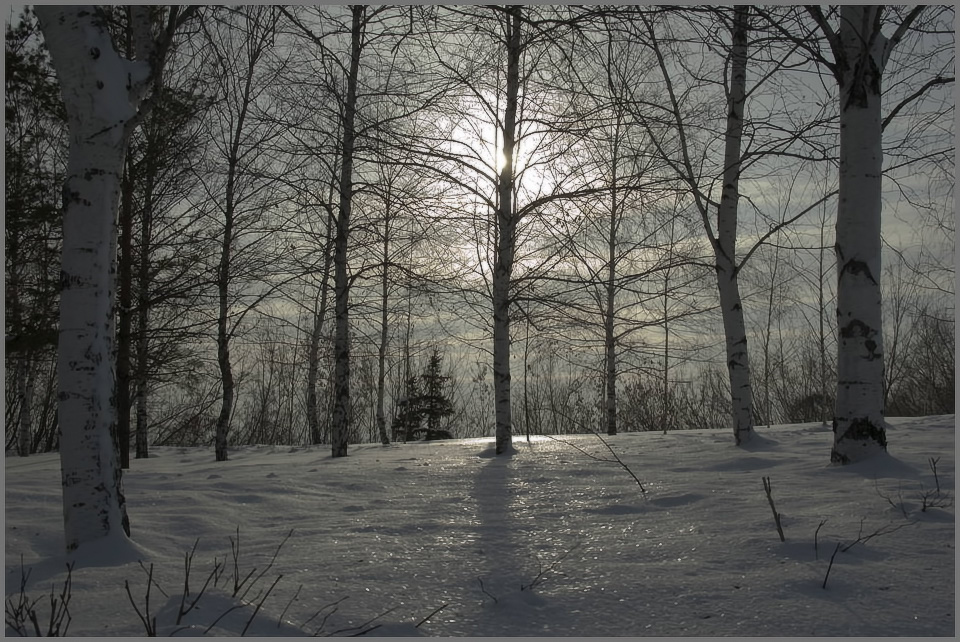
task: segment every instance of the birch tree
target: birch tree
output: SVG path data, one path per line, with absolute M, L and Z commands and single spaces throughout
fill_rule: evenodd
M 114 48 L 103 17 L 93 6 L 38 6 L 36 10 L 58 76 L 68 118 L 70 147 L 67 175 L 63 190 L 63 243 L 58 364 L 60 444 L 66 550 L 71 551 L 86 543 L 105 537 L 122 537 L 130 532 L 121 481 L 111 434 L 115 421 L 113 359 L 115 297 L 116 227 L 120 184 L 127 144 L 152 86 L 159 77 L 166 51 L 177 27 L 196 9 L 169 8 L 161 38 L 154 38 L 149 7 L 131 8 L 135 58 L 122 58 Z
M 707 9 L 707 24 L 698 24 L 699 11 L 687 15 L 686 25 L 704 40 L 704 48 L 719 51 L 724 60 L 722 84 L 726 108 L 721 119 L 723 131 L 715 134 L 694 119 L 704 119 L 703 102 L 716 94 L 697 95 L 710 85 L 711 70 L 707 67 L 708 53 L 702 49 L 686 61 L 681 54 L 667 55 L 683 36 L 665 39 L 658 35 L 654 18 L 641 11 L 639 17 L 645 29 L 645 38 L 656 57 L 668 98 L 665 106 L 645 101 L 647 109 L 663 109 L 660 119 L 641 114 L 658 151 L 676 172 L 680 183 L 699 215 L 713 254 L 725 339 L 726 365 L 730 386 L 732 428 L 736 445 L 747 444 L 753 433 L 753 406 L 746 328 L 738 276 L 752 255 L 778 231 L 800 219 L 834 194 L 826 194 L 765 230 L 758 230 L 758 239 L 746 250 L 738 253 L 738 228 L 740 221 L 741 185 L 749 168 L 765 158 L 793 157 L 808 161 L 824 161 L 823 153 L 809 142 L 809 132 L 816 131 L 826 118 L 823 107 L 808 114 L 787 114 L 788 125 L 768 122 L 762 127 L 752 118 L 750 136 L 744 137 L 746 99 L 794 61 L 793 49 L 771 50 L 763 67 L 758 67 L 758 80 L 747 89 L 747 72 L 750 23 L 756 11 L 750 6 L 737 6 L 730 10 Z M 720 26 L 731 35 L 728 43 L 714 42 L 715 26 Z M 714 152 L 723 159 L 718 172 L 707 166 L 707 161 Z M 705 129 L 714 140 L 696 136 L 697 129 Z M 765 120 L 775 120 L 779 113 L 771 111 L 764 115 Z
M 839 29 L 835 31 L 817 7 L 809 10 L 827 38 L 834 58 L 831 68 L 839 88 L 840 126 L 839 208 L 837 215 L 835 250 L 837 264 L 838 382 L 833 424 L 834 442 L 831 454 L 831 462 L 845 464 L 862 460 L 887 449 L 886 422 L 884 416 L 884 350 L 882 328 L 881 283 L 882 138 L 881 87 L 883 72 L 893 50 L 924 8 L 916 7 L 901 21 L 889 38 L 881 30 L 884 7 L 877 5 L 845 5 L 840 8 Z
M 692 188 L 697 208 L 700 212 L 706 233 L 714 252 L 716 276 L 725 336 L 726 361 L 731 393 L 731 415 L 735 444 L 745 444 L 753 434 L 752 398 L 746 328 L 738 282 L 737 239 L 739 184 L 742 168 L 742 148 L 744 106 L 746 98 L 746 84 L 749 6 L 734 7 L 730 28 L 730 44 L 726 55 L 729 68 L 729 83 L 726 87 L 727 102 L 720 198 L 714 205 L 699 184 L 689 140 L 688 126 L 681 115 L 682 96 L 678 94 L 653 22 L 645 14 L 641 16 L 669 96 L 668 117 L 676 128 L 679 139 L 679 159 L 671 161 L 683 181 Z M 710 205 L 716 207 L 716 224 L 711 223 Z M 665 150 L 659 138 L 655 138 L 662 154 Z
M 573 58 L 564 47 L 574 48 L 564 36 L 577 40 L 575 28 L 583 16 L 580 10 L 512 6 L 475 8 L 450 7 L 436 15 L 432 36 L 434 62 L 456 81 L 441 118 L 427 125 L 433 133 L 433 145 L 418 140 L 413 150 L 422 159 L 417 166 L 442 180 L 460 211 L 456 219 L 465 229 L 465 236 L 457 245 L 465 253 L 476 253 L 476 266 L 470 266 L 477 285 L 460 290 L 467 305 L 483 305 L 485 316 L 481 331 L 492 338 L 495 440 L 498 455 L 511 451 L 512 434 L 510 329 L 512 305 L 563 257 L 542 252 L 535 239 L 542 238 L 548 215 L 557 213 L 563 202 L 604 191 L 591 183 L 592 176 L 577 163 L 568 163 L 565 155 L 572 147 L 570 138 L 584 135 L 567 102 L 551 99 L 560 93 Z
M 853 463 L 887 450 L 884 410 L 884 351 L 881 297 L 881 225 L 883 174 L 883 130 L 898 112 L 924 95 L 931 87 L 952 82 L 953 77 L 935 76 L 892 108 L 885 118 L 882 113 L 882 80 L 892 53 L 926 12 L 933 10 L 920 6 L 906 10 L 878 5 L 846 5 L 823 11 L 819 6 L 806 7 L 806 13 L 826 43 L 830 60 L 810 37 L 801 37 L 780 25 L 781 33 L 805 49 L 812 59 L 830 71 L 837 83 L 840 121 L 839 198 L 836 225 L 835 251 L 837 267 L 837 323 L 838 335 L 837 390 L 833 420 L 834 441 L 830 461 L 841 464 Z

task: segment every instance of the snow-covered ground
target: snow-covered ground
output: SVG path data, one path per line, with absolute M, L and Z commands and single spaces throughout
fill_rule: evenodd
M 545 438 L 518 440 L 512 457 L 494 457 L 491 439 L 351 447 L 350 457 L 332 460 L 328 448 L 253 447 L 234 450 L 228 463 L 214 463 L 212 450 L 159 448 L 124 475 L 134 543 L 81 548 L 72 575 L 70 635 L 144 635 L 145 629 L 126 594 L 125 581 L 142 612 L 150 563 L 155 581 L 148 608 L 161 634 L 198 635 L 224 613 L 208 635 L 246 635 L 347 634 L 370 630 L 368 635 L 485 636 L 808 636 L 955 635 L 955 416 L 915 419 L 892 419 L 889 456 L 843 468 L 829 465 L 830 431 L 814 423 L 759 429 L 763 439 L 746 450 L 736 448 L 727 432 L 630 433 L 608 438 L 612 448 L 643 482 L 646 494 L 619 464 L 594 460 L 572 446 Z M 5 459 L 6 597 L 18 598 L 22 564 L 31 571 L 25 592 L 36 599 L 41 625 L 45 627 L 51 587 L 62 589 L 68 558 L 63 553 L 58 456 Z M 215 587 L 206 589 L 195 610 L 174 625 L 183 592 L 184 556 L 199 538 L 189 579 L 191 595 L 199 593 L 216 560 L 228 562 Z M 231 543 L 239 529 L 239 577 L 256 568 L 251 585 L 283 542 L 273 564 L 245 596 L 251 605 L 234 609 Z M 597 436 L 563 438 L 597 458 L 612 459 Z M 780 542 L 761 478 L 769 477 L 786 540 Z M 825 589 L 822 584 L 837 543 L 848 544 L 863 539 L 835 556 Z M 941 496 L 928 460 L 936 457 Z M 923 509 L 923 493 L 943 506 Z

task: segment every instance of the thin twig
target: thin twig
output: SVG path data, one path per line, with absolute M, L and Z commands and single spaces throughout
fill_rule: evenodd
M 930 468 L 932 471 L 935 478 L 936 486 L 936 493 L 939 495 L 941 491 L 939 481 L 937 469 L 937 464 L 939 461 L 940 457 L 930 457 L 928 461 Z
M 152 580 L 153 568 L 153 564 L 151 564 L 148 573 L 148 579 L 145 597 L 145 607 L 142 614 L 132 595 L 130 588 L 129 581 L 125 580 L 124 585 L 130 602 L 145 628 L 148 637 L 156 637 L 156 617 L 150 618 L 149 603 L 150 591 L 153 584 Z
M 614 457 L 614 459 L 603 458 L 589 452 L 575 444 L 555 436 L 543 434 L 543 436 L 573 448 L 593 460 L 608 463 L 615 463 L 622 467 L 635 481 L 644 495 L 646 492 L 645 488 L 640 480 L 637 476 L 619 457 L 613 450 L 609 444 L 595 431 L 581 424 L 580 427 L 588 431 L 598 438 L 604 444 Z
M 818 554 L 818 534 L 823 525 L 827 522 L 827 519 L 822 519 L 820 523 L 815 531 L 815 559 L 819 559 Z
M 552 570 L 581 545 L 579 541 L 569 549 L 565 551 L 559 556 L 548 566 L 544 568 L 541 561 L 537 558 L 540 569 L 538 573 L 532 581 L 527 585 L 521 584 L 520 590 L 522 591 L 535 588 L 546 581 L 550 577 L 546 574 Z
M 863 543 L 864 544 L 875 537 L 890 534 L 904 527 L 913 525 L 917 522 L 911 522 L 900 524 L 895 526 L 889 525 L 886 527 L 881 527 L 869 535 L 863 536 L 863 520 L 861 520 L 861 524 L 857 539 L 848 544 L 843 546 L 841 550 L 843 552 L 847 552 L 854 546 L 859 543 Z
M 781 523 L 781 514 L 776 509 L 772 495 L 772 487 L 769 477 L 762 477 L 764 489 L 774 517 L 776 526 L 781 542 L 786 542 Z
M 827 581 L 835 558 L 838 551 L 840 550 L 841 544 L 838 542 L 832 555 L 831 556 L 827 570 L 822 584 L 822 588 L 826 590 Z
M 277 622 L 277 628 L 281 627 L 282 620 L 284 616 L 289 608 L 299 595 L 303 587 L 303 584 L 301 584 L 293 596 L 289 601 L 281 613 L 278 617 Z
M 448 603 L 444 603 L 421 620 L 415 625 L 415 628 L 418 628 L 429 620 L 435 615 L 441 611 L 449 605 Z
M 248 629 L 260 611 L 264 603 L 272 591 L 282 578 L 283 574 L 277 576 L 269 588 L 264 595 L 262 599 L 258 601 L 252 614 L 248 620 L 241 633 L 241 638 L 245 635 Z
M 360 629 L 359 632 L 352 634 L 352 636 L 358 636 L 363 635 L 379 627 L 381 625 L 377 625 L 369 629 L 363 630 L 363 629 L 377 620 L 394 611 L 398 607 L 393 607 L 359 625 L 350 627 L 345 627 L 329 634 L 327 637 L 336 636 L 347 631 Z
M 483 584 L 482 579 L 478 577 L 477 579 L 482 592 L 493 600 L 496 605 L 500 601 L 496 597 L 486 590 Z

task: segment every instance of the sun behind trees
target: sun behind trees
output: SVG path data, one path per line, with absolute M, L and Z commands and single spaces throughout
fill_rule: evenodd
M 417 436 L 493 437 L 501 454 L 518 434 L 732 427 L 732 443 L 747 443 L 761 412 L 765 424 L 814 419 L 835 403 L 834 462 L 847 463 L 885 448 L 884 407 L 952 413 L 953 262 L 953 9 L 576 6 L 331 6 L 319 7 L 37 7 L 44 38 L 8 28 L 7 129 L 7 446 L 24 453 L 60 448 L 69 548 L 126 525 L 118 462 L 126 463 L 133 417 L 139 457 L 152 445 L 212 447 L 211 459 L 228 461 L 231 449 L 255 443 L 324 444 L 339 458 L 354 444 Z M 428 368 L 412 381 L 408 363 L 430 356 Z M 177 130 L 177 150 L 159 144 L 167 131 Z M 900 267 L 893 284 L 879 262 Z M 825 70 L 835 77 L 834 87 L 815 81 Z M 748 358 L 747 347 L 762 346 L 762 360 Z

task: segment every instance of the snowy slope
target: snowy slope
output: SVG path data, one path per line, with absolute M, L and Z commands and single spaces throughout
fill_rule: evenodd
M 830 431 L 812 423 L 761 429 L 761 442 L 743 451 L 732 446 L 732 435 L 710 431 L 626 434 L 608 439 L 611 446 L 644 484 L 646 494 L 618 464 L 594 460 L 570 445 L 545 438 L 517 442 L 512 457 L 493 457 L 491 440 L 352 446 L 349 458 L 332 460 L 328 448 L 257 447 L 234 450 L 228 463 L 214 463 L 212 450 L 158 448 L 148 461 L 136 461 L 124 479 L 135 544 L 111 543 L 78 553 L 70 605 L 72 635 L 143 635 L 145 630 L 123 589 L 125 580 L 142 611 L 150 563 L 156 580 L 149 603 L 161 634 L 198 635 L 223 614 L 209 635 L 259 635 L 372 631 L 369 635 L 512 636 L 955 635 L 954 415 L 891 421 L 890 456 L 843 468 L 829 465 Z M 63 586 L 67 559 L 63 554 L 58 460 L 55 454 L 5 459 L 6 595 L 15 598 L 20 590 L 20 559 L 31 570 L 26 593 L 39 598 L 40 621 L 46 618 L 49 588 Z M 193 611 L 175 625 L 183 591 L 184 555 L 199 537 L 189 586 L 195 596 L 218 558 L 229 566 Z M 239 528 L 239 576 L 255 567 L 259 575 L 291 529 L 273 565 L 246 596 L 246 607 L 232 597 L 231 539 Z M 594 435 L 563 438 L 596 457 L 610 459 L 610 453 Z M 921 494 L 936 488 L 930 458 L 936 456 L 942 507 L 922 510 Z M 762 481 L 768 475 L 787 541 L 780 543 Z M 821 585 L 837 545 L 880 533 L 836 554 L 825 590 Z M 417 629 L 415 625 L 446 604 Z

